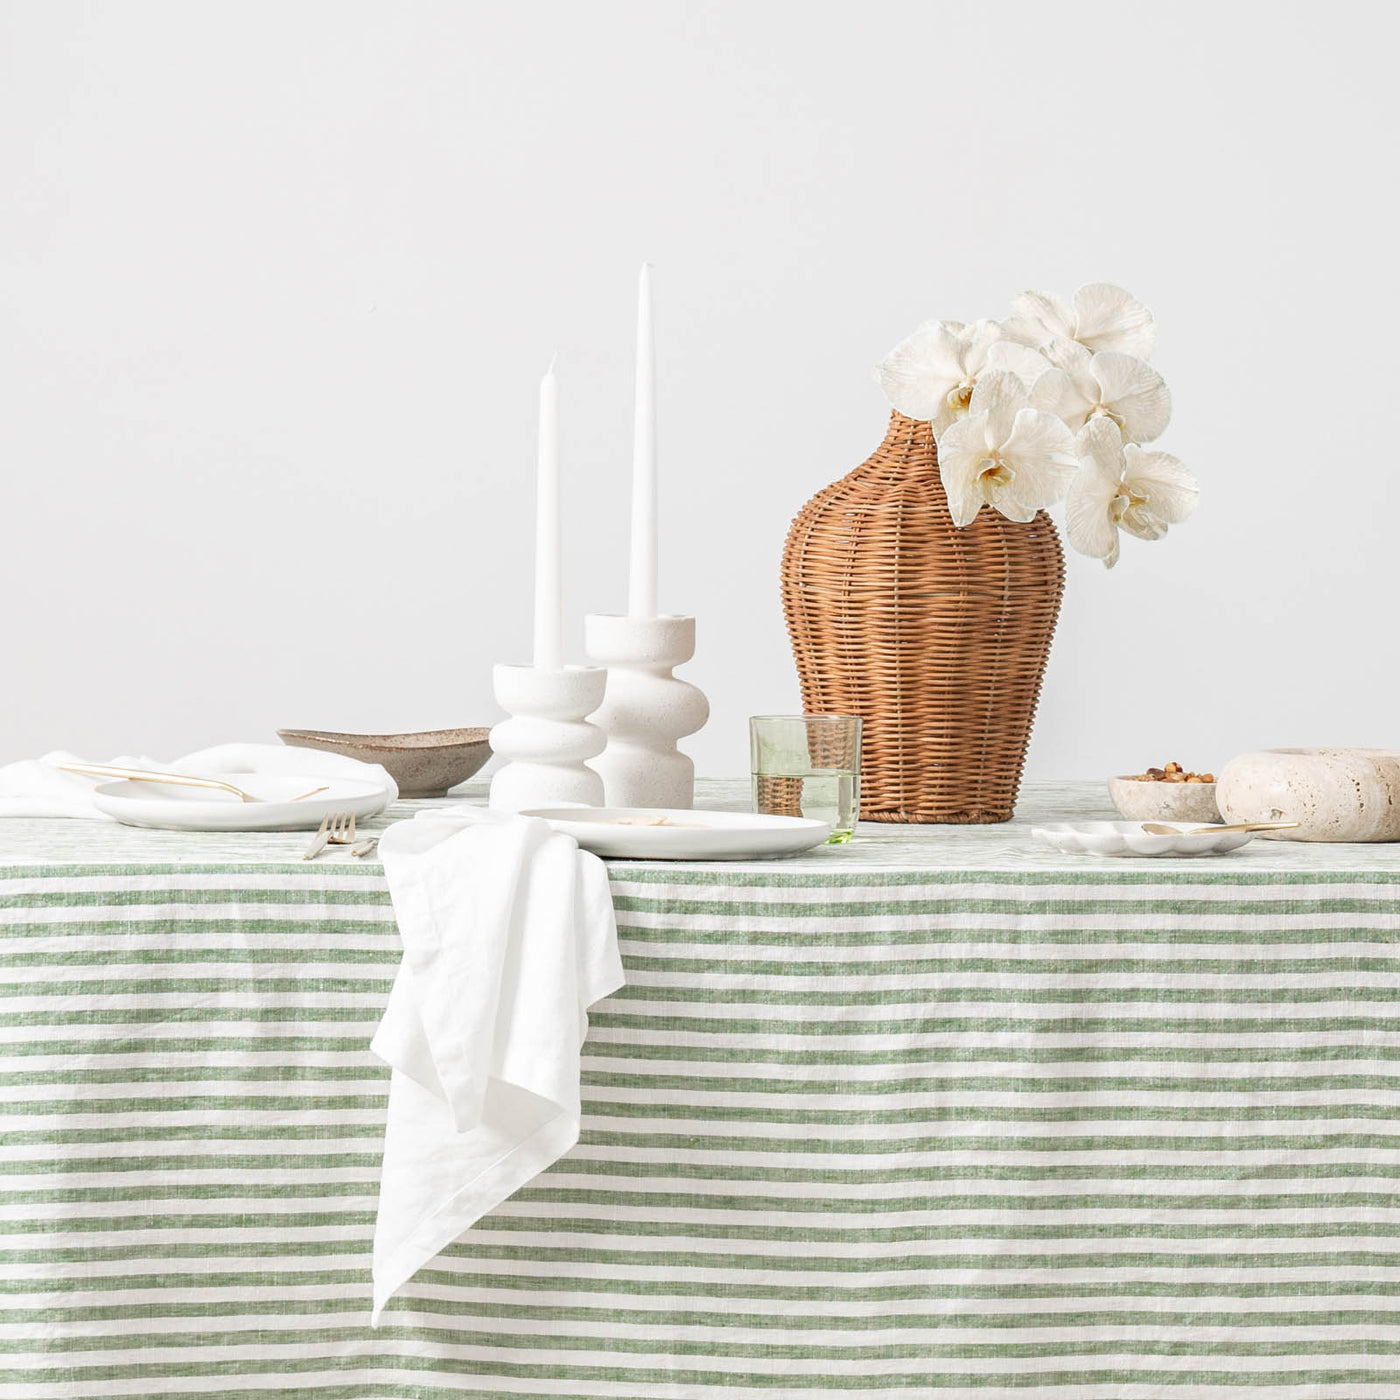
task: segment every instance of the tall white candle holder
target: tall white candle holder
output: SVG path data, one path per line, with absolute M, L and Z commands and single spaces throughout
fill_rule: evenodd
M 566 803 L 604 805 L 604 780 L 583 761 L 602 753 L 607 741 L 603 730 L 586 721 L 603 703 L 608 674 L 597 666 L 568 666 L 558 670 L 546 670 L 527 665 L 497 664 L 493 670 L 495 699 L 511 716 L 490 730 L 491 749 L 508 761 L 491 779 L 490 807 L 508 811 Z
M 606 733 L 607 747 L 593 765 L 602 776 L 608 806 L 691 809 L 694 799 L 694 768 L 692 760 L 677 749 L 675 741 L 700 729 L 708 719 L 709 703 L 700 689 L 672 675 L 672 668 L 690 659 L 695 651 L 695 619 L 688 616 L 637 617 L 594 613 L 585 618 L 585 644 L 589 659 L 607 667 L 606 697 L 592 721 Z

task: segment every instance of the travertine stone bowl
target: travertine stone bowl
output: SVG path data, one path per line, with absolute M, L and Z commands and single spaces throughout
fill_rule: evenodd
M 1117 811 L 1127 820 L 1208 823 L 1220 822 L 1221 817 L 1217 807 L 1215 783 L 1174 783 L 1151 781 L 1138 781 L 1125 775 L 1107 779 L 1110 798 Z
M 1231 760 L 1222 770 L 1217 783 L 1220 807 L 1228 821 L 1298 821 L 1299 828 L 1277 833 L 1274 839 L 1326 842 L 1368 842 L 1400 840 L 1400 751 L 1339 747 L 1266 750 L 1248 753 Z
M 490 757 L 489 726 L 396 734 L 358 734 L 308 730 L 284 729 L 277 731 L 284 744 L 332 752 L 384 767 L 398 784 L 400 798 L 432 798 L 445 796 L 448 790 L 472 777 Z

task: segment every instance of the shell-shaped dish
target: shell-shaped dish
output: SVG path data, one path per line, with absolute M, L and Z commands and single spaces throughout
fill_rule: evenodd
M 1116 857 L 1192 857 L 1224 854 L 1242 847 L 1253 838 L 1253 832 L 1207 832 L 1188 834 L 1194 823 L 1167 823 L 1179 827 L 1180 835 L 1154 835 L 1144 832 L 1139 822 L 1099 822 L 1056 823 L 1033 827 L 1031 835 L 1056 849 L 1067 854 L 1087 854 Z

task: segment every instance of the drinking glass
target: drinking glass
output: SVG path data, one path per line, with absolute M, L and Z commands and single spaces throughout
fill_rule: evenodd
M 830 843 L 846 843 L 852 835 L 859 810 L 859 790 L 861 718 L 841 715 L 797 715 L 793 716 L 754 716 L 750 720 L 752 788 L 755 811 L 765 814 L 813 818 L 832 824 Z

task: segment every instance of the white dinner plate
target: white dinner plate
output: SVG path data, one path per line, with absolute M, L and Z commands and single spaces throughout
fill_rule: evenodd
M 660 860 L 723 860 L 773 857 L 798 853 L 824 843 L 831 834 L 830 824 L 812 819 L 704 810 L 559 807 L 529 809 L 522 814 L 542 818 L 555 829 L 573 836 L 581 847 L 603 857 Z
M 1176 827 L 1180 835 L 1154 835 L 1144 832 L 1140 822 L 1120 822 L 1099 821 L 1049 824 L 1032 827 L 1032 835 L 1061 852 L 1123 857 L 1191 857 L 1223 854 L 1238 849 L 1254 838 L 1252 832 L 1207 832 L 1188 834 L 1198 827 L 1198 823 L 1163 823 Z
M 235 796 L 194 787 L 130 781 L 107 782 L 94 789 L 93 800 L 99 810 L 127 825 L 182 831 L 284 831 L 316 829 L 327 814 L 348 813 L 362 819 L 376 815 L 387 806 L 388 794 L 378 784 L 358 779 L 256 773 L 230 774 L 219 775 L 262 801 L 247 804 Z M 325 791 L 295 802 L 290 799 L 324 785 Z

